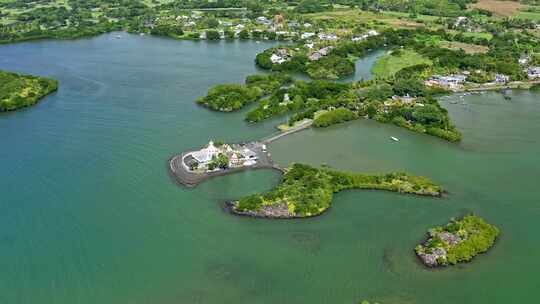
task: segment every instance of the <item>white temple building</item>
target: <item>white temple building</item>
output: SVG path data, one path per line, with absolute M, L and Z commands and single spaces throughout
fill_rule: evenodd
M 198 151 L 192 153 L 193 158 L 200 164 L 198 165 L 203 165 L 203 166 L 209 163 L 213 158 L 217 157 L 220 152 L 220 150 L 214 146 L 214 142 L 210 141 L 207 147 Z

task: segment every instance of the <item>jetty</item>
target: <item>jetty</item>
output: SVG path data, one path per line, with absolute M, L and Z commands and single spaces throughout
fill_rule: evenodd
M 277 140 L 282 137 L 301 131 L 308 128 L 312 126 L 313 122 L 313 120 L 309 120 L 298 124 L 298 125 L 284 131 L 281 131 L 264 138 L 259 141 L 265 144 L 269 144 Z

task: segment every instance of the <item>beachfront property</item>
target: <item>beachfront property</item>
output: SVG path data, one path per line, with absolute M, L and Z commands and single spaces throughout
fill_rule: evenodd
M 428 86 L 437 86 L 444 87 L 452 89 L 457 89 L 462 85 L 464 84 L 467 78 L 467 76 L 462 74 L 457 74 L 459 75 L 453 75 L 445 76 L 435 75 L 426 81 L 425 80 L 425 85 Z
M 540 67 L 529 67 L 527 70 L 528 77 L 529 79 L 533 79 L 540 78 Z
M 502 74 L 496 74 L 495 77 L 495 83 L 500 84 L 505 84 L 509 82 L 510 81 L 510 77 L 506 75 Z
M 187 153 L 183 158 L 184 165 L 191 171 L 199 170 L 208 171 L 223 169 L 216 165 L 218 158 L 224 159 L 227 162 L 225 167 L 232 168 L 236 167 L 249 166 L 256 164 L 258 159 L 257 153 L 244 145 L 230 145 L 226 144 L 216 145 L 211 140 L 207 146 L 200 150 Z

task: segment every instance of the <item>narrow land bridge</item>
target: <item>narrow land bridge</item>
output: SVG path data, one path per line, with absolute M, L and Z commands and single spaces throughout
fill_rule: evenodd
M 300 131 L 304 129 L 308 128 L 312 125 L 313 121 L 309 120 L 301 123 L 298 125 L 285 131 L 282 131 L 261 139 L 260 142 L 264 143 L 265 144 L 269 144 L 274 141 L 275 141 L 280 138 Z

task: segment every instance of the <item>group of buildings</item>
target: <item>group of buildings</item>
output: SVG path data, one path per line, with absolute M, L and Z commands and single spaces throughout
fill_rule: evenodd
M 427 86 L 437 86 L 453 90 L 461 89 L 466 82 L 468 77 L 471 73 L 465 70 L 462 74 L 446 75 L 448 76 L 435 75 L 426 80 L 424 84 Z M 511 81 L 509 75 L 499 74 L 495 74 L 494 81 L 493 81 L 486 84 L 497 85 L 506 84 Z M 481 72 L 480 70 L 475 72 Z
M 530 65 L 531 61 L 531 56 L 526 54 L 525 54 L 521 56 L 519 60 L 519 64 L 525 68 L 524 71 L 526 72 L 529 79 L 534 80 L 540 78 L 540 66 L 534 66 Z
M 449 76 L 434 75 L 424 82 L 426 86 L 438 86 L 447 88 L 452 89 L 457 89 L 466 82 L 467 76 L 463 74 L 459 74 L 455 75 L 447 75 Z
M 218 145 L 211 141 L 207 146 L 200 150 L 188 153 L 183 158 L 183 163 L 189 170 L 193 171 L 200 170 L 207 171 L 220 170 L 219 166 L 215 165 L 219 158 L 226 160 L 226 168 L 232 168 L 253 165 L 257 163 L 258 159 L 257 153 L 245 145 L 232 145 L 224 144 Z

